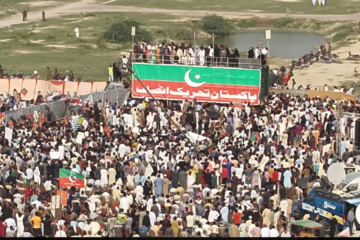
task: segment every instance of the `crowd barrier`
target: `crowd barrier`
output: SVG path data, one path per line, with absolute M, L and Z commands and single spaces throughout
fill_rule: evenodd
M 28 101 L 33 99 L 35 100 L 39 91 L 44 95 L 48 92 L 51 92 L 55 94 L 65 94 L 69 91 L 72 96 L 75 92 L 79 95 L 84 95 L 89 94 L 94 92 L 103 91 L 107 85 L 107 82 L 67 82 L 55 80 L 24 79 L 0 79 L 0 93 L 8 93 L 13 94 L 14 88 L 20 93 L 24 88 L 25 94 L 21 94 L 22 99 Z
M 11 118 L 15 120 L 20 119 L 21 116 L 30 114 L 34 115 L 36 110 L 40 117 L 40 112 L 45 112 L 45 107 L 49 106 L 52 111 L 51 118 L 52 121 L 63 119 L 65 117 L 69 116 L 71 111 L 82 114 L 83 110 L 83 105 L 77 106 L 73 106 L 70 104 L 66 104 L 65 100 L 60 101 L 50 102 L 45 104 L 37 105 L 31 107 L 5 112 L 0 114 L 0 123 L 6 121 Z M 90 98 L 90 95 L 93 102 L 101 100 L 103 101 L 107 100 L 112 103 L 117 103 L 117 105 L 122 106 L 124 102 L 128 99 L 130 93 L 129 89 L 118 89 L 114 90 L 110 90 L 91 93 L 79 97 L 84 101 Z
M 337 100 L 356 101 L 356 96 L 349 94 L 347 94 L 342 92 L 326 91 L 306 90 L 295 90 L 287 89 L 289 90 L 283 89 L 270 89 L 269 92 L 272 93 L 278 94 L 282 93 L 286 94 L 290 94 L 294 96 L 302 96 L 306 95 L 311 99 L 317 97 L 324 98 L 328 97 L 332 99 Z

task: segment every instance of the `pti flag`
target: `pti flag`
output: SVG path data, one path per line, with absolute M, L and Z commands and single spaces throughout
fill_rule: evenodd
M 30 190 L 31 186 L 30 184 L 30 180 L 28 179 L 26 179 L 25 184 L 25 195 L 24 200 L 25 202 L 27 198 L 28 200 L 31 196 L 29 195 L 31 195 Z
M 67 169 L 60 169 L 59 174 L 59 186 L 62 187 L 76 187 L 80 188 L 84 187 L 84 177 L 83 175 L 72 171 Z
M 23 88 L 20 93 L 24 95 L 25 96 L 28 92 L 29 91 L 25 88 Z
M 261 73 L 260 69 L 223 68 L 221 67 L 212 68 L 201 66 L 189 66 L 158 64 L 151 64 L 133 63 L 133 71 L 141 78 L 143 83 L 150 92 L 156 98 L 182 100 L 193 100 L 211 102 L 234 102 L 251 103 L 255 104 L 259 103 L 259 98 Z M 149 95 L 144 87 L 137 81 L 133 81 L 133 96 L 141 98 L 149 97 Z
M 284 76 L 283 81 L 285 84 L 289 82 L 287 81 L 291 80 L 289 79 L 294 76 L 293 73 L 293 71 L 294 65 L 292 65 L 289 71 L 285 77 Z

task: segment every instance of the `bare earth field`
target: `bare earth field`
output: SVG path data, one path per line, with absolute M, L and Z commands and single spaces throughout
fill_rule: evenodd
M 264 0 L 242 1 L 224 0 L 220 3 L 214 0 L 170 0 L 166 1 L 144 0 L 63 0 L 41 1 L 19 0 L 1 0 L 0 5 L 5 9 L 15 9 L 16 15 L 4 16 L 0 19 L 0 28 L 3 28 L 0 37 L 0 64 L 9 72 L 22 71 L 29 73 L 36 70 L 45 72 L 46 66 L 57 67 L 62 72 L 72 69 L 76 75 L 82 75 L 85 80 L 106 80 L 106 69 L 108 65 L 118 59 L 121 54 L 129 52 L 130 46 L 124 45 L 109 44 L 104 48 L 99 48 L 99 39 L 112 23 L 125 19 L 134 19 L 144 24 L 147 29 L 154 30 L 170 31 L 174 27 L 192 27 L 191 22 L 199 19 L 207 14 L 216 14 L 237 21 L 254 17 L 260 17 L 269 19 L 282 17 L 286 17 L 286 10 L 288 6 L 291 12 L 290 18 L 307 20 L 312 19 L 320 21 L 335 22 L 347 21 L 355 24 L 360 18 L 360 1 L 348 0 L 332 1 L 326 6 L 312 6 L 310 0 Z M 296 82 L 303 85 L 311 83 L 313 87 L 321 87 L 326 83 L 333 85 L 347 84 L 351 81 L 357 80 L 353 75 L 353 70 L 358 63 L 344 60 L 342 64 L 332 64 L 316 63 L 308 68 L 294 71 Z M 347 42 L 345 46 L 338 44 L 338 48 L 332 51 L 345 59 L 350 51 L 356 54 L 360 54 L 360 45 L 358 36 L 352 36 L 352 40 Z M 272 69 L 282 65 L 288 66 L 291 61 L 284 59 L 270 59 Z M 24 10 L 29 10 L 28 21 L 24 23 L 20 13 Z M 81 36 L 80 40 L 75 39 L 73 30 L 75 27 L 79 27 Z M 41 12 L 45 7 L 47 22 L 41 22 Z

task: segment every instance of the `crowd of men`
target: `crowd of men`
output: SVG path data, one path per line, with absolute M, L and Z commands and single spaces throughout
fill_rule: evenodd
M 336 101 L 329 99 L 310 99 L 287 95 L 270 95 L 265 102 L 257 106 L 246 103 L 241 108 L 226 104 L 203 103 L 195 101 L 171 101 L 158 103 L 148 99 L 130 99 L 121 107 L 106 100 L 87 104 L 80 115 L 74 112 L 66 121 L 58 122 L 35 121 L 31 116 L 23 116 L 20 120 L 6 122 L 2 128 L 0 139 L 1 154 L 0 159 L 1 186 L 0 197 L 0 237 L 22 236 L 73 237 L 97 237 L 101 236 L 118 237 L 160 236 L 171 237 L 279 237 L 304 236 L 303 232 L 290 222 L 302 219 L 312 219 L 309 214 L 301 214 L 302 199 L 314 188 L 320 187 L 327 175 L 327 169 L 332 162 L 341 161 L 335 157 Z M 85 177 L 85 186 L 81 188 L 59 186 L 59 171 L 62 167 Z M 330 236 L 334 236 L 337 229 L 337 222 L 334 218 L 328 223 L 320 215 L 315 220 L 324 226 L 315 234 L 324 238 L 326 229 L 330 228 Z M 66 192 L 67 198 L 61 202 L 61 211 L 56 210 L 52 197 L 60 190 Z M 304 177 L 312 179 L 305 188 L 297 185 L 298 180 Z M 354 103 L 347 103 L 345 111 L 360 111 Z M 12 138 L 4 137 L 5 126 L 13 129 Z M 347 149 L 353 149 L 353 142 L 344 139 L 342 143 Z M 356 221 L 348 215 L 349 224 Z M 219 117 L 211 117 L 213 112 L 218 112 Z M 165 108 L 166 114 L 159 108 Z
M 217 44 L 205 46 L 202 44 L 200 46 L 193 46 L 190 44 L 183 43 L 179 44 L 172 42 L 168 44 L 164 42 L 163 43 L 142 42 L 135 44 L 133 50 L 134 56 L 133 61 L 149 61 L 158 63 L 171 64 L 199 65 L 202 66 L 219 66 L 236 67 L 239 61 L 240 54 L 237 48 L 231 49 L 226 46 Z M 260 52 L 259 48 L 254 49 L 250 47 L 246 55 L 249 58 L 261 59 L 262 65 L 266 65 L 268 48 L 264 48 Z
M 67 94 L 61 94 L 61 92 L 55 93 L 57 92 L 51 92 L 49 91 L 43 94 L 40 90 L 37 94 L 35 101 L 33 99 L 28 101 L 24 101 L 22 98 L 21 92 L 19 92 L 15 89 L 14 89 L 12 94 L 10 94 L 6 92 L 2 94 L 0 94 L 0 113 L 4 113 L 4 112 L 27 108 L 37 105 L 59 100 L 64 100 L 66 99 L 75 101 L 80 98 L 75 91 L 73 95 L 72 96 L 70 92 L 67 92 Z M 51 112 L 50 108 L 49 111 Z

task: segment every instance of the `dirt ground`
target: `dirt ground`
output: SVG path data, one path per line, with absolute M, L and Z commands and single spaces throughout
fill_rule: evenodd
M 298 86 L 301 85 L 305 87 L 306 85 L 311 84 L 311 89 L 318 88 L 323 88 L 326 83 L 329 86 L 342 86 L 343 84 L 348 85 L 352 83 L 352 81 L 356 81 L 360 80 L 360 73 L 358 77 L 354 77 L 354 68 L 358 66 L 360 72 L 360 61 L 346 60 L 350 51 L 354 54 L 360 54 L 360 42 L 345 46 L 331 52 L 339 55 L 342 63 L 334 63 L 326 64 L 328 63 L 317 62 L 311 65 L 307 68 L 299 69 L 294 69 L 294 78 Z M 288 70 L 291 62 L 292 61 L 284 59 L 270 59 L 270 68 L 271 70 L 285 66 Z

